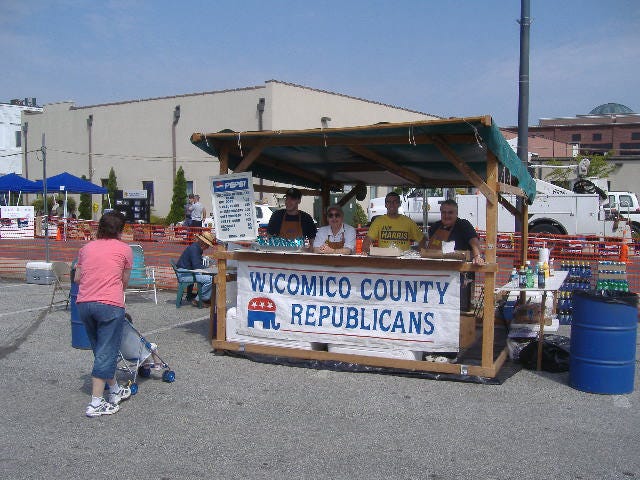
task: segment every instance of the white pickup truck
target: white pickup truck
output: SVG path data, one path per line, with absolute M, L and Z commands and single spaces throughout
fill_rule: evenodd
M 637 235 L 640 235 L 640 206 L 636 194 L 631 192 L 615 191 L 608 191 L 609 202 L 602 206 L 608 214 L 615 215 L 619 215 L 623 218 L 629 219 L 632 231 Z
M 423 189 L 414 189 L 401 196 L 401 205 L 399 209 L 399 213 L 408 216 L 419 224 L 423 224 L 426 215 L 428 225 L 440 220 L 440 204 L 445 198 L 441 189 L 436 189 L 434 196 L 427 196 L 426 212 L 423 200 Z M 371 199 L 368 209 L 368 217 L 370 223 L 377 217 L 386 214 L 385 197 L 378 197 Z
M 542 180 L 535 179 L 537 194 L 533 204 L 528 207 L 529 232 L 534 233 L 565 234 L 570 235 L 583 234 L 614 236 L 622 236 L 622 231 L 615 222 L 610 220 L 610 212 L 606 211 L 598 194 L 579 194 Z M 459 194 L 454 196 L 459 208 L 459 217 L 467 219 L 479 230 L 486 230 L 486 207 L 484 195 Z M 629 211 L 632 231 L 636 234 L 640 233 L 640 209 L 634 194 L 627 192 L 610 192 L 610 205 L 618 209 L 624 218 Z M 422 189 L 415 189 L 402 198 L 400 212 L 410 217 L 418 224 L 423 224 L 424 217 Z M 498 209 L 498 232 L 515 232 L 515 219 L 501 204 Z M 428 224 L 440 220 L 439 205 L 446 198 L 442 195 L 428 198 Z M 385 214 L 384 197 L 372 199 L 369 208 L 369 218 L 371 222 L 377 216 Z M 506 199 L 515 205 L 515 197 L 505 194 Z

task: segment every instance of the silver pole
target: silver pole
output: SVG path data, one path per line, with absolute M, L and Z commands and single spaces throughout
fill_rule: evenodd
M 46 153 L 45 132 L 42 135 L 42 144 L 41 148 L 43 159 L 43 204 L 45 223 L 45 260 L 48 264 L 49 260 L 49 223 L 48 218 L 49 214 L 47 202 L 47 185 L 46 162 Z

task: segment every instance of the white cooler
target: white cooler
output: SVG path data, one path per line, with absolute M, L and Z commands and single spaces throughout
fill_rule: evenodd
M 26 283 L 34 284 L 49 285 L 55 282 L 55 276 L 52 267 L 52 263 L 48 262 L 28 262 L 26 265 Z
M 236 307 L 227 308 L 226 323 L 226 337 L 227 341 L 240 343 L 251 344 L 307 350 L 312 350 L 313 346 L 311 342 L 298 341 L 283 339 L 277 339 L 256 337 L 237 333 L 238 324 Z

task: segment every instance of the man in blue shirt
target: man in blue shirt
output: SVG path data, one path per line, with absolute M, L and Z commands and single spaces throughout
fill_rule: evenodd
M 190 272 L 185 272 L 185 275 L 180 275 L 180 270 L 196 270 L 205 268 L 203 261 L 203 252 L 210 247 L 214 247 L 215 241 L 213 235 L 209 232 L 204 232 L 195 235 L 197 240 L 186 248 L 182 253 L 176 265 L 180 277 L 180 281 L 190 281 L 193 277 Z M 200 297 L 205 305 L 210 305 L 211 299 L 212 284 L 213 276 L 200 273 L 196 273 L 195 277 L 200 286 Z M 193 298 L 192 292 L 188 290 L 188 298 Z M 198 304 L 194 301 L 194 305 Z

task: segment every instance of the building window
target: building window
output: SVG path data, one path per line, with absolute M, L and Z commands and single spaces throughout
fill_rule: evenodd
M 20 148 L 22 145 L 22 137 L 21 132 L 22 131 L 18 130 L 16 132 L 15 130 L 16 148 Z
M 146 190 L 148 195 L 149 203 L 150 206 L 154 206 L 154 185 L 153 181 L 142 181 L 142 184 L 143 190 Z
M 186 190 L 187 196 L 191 194 L 193 194 L 194 190 L 193 189 L 193 181 L 186 181 Z
M 592 136 L 592 141 L 602 141 L 602 134 L 600 133 L 594 133 Z
M 636 142 L 624 142 L 619 145 L 620 151 L 620 155 L 640 155 L 640 143 Z
M 574 142 L 580 142 L 581 140 L 581 134 L 572 134 L 571 137 L 571 141 Z
M 631 135 L 631 140 L 640 140 L 640 132 L 632 132 Z

